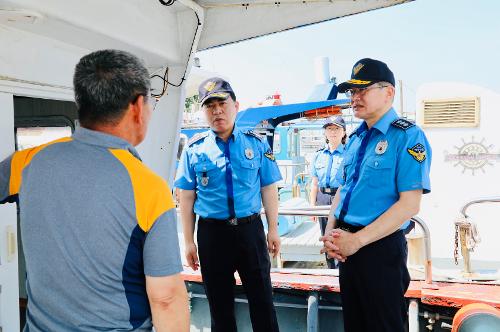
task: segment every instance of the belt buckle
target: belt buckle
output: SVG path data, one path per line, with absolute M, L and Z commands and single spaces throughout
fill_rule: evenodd
M 331 188 L 326 188 L 324 189 L 325 193 L 331 193 L 331 191 L 332 193 Z
M 233 226 L 237 226 L 238 224 L 238 222 L 237 218 L 230 218 L 232 219 L 228 219 L 228 221 L 229 225 Z

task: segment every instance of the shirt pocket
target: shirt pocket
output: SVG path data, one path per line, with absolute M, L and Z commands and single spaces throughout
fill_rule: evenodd
M 314 166 L 317 171 L 318 175 L 322 175 L 325 171 L 326 173 L 326 166 L 327 166 L 322 160 L 321 162 L 317 162 Z
M 220 180 L 221 171 L 216 162 L 212 161 L 203 161 L 205 162 L 200 162 L 194 165 L 194 168 L 196 175 L 198 187 L 207 187 L 212 186 Z M 203 179 L 206 178 L 206 180 Z
M 391 181 L 391 172 L 394 165 L 394 160 L 387 158 L 374 158 L 367 161 L 366 165 L 367 167 L 367 171 L 368 183 L 370 187 L 376 188 L 380 188 L 385 186 Z
M 343 168 L 338 170 L 338 172 L 342 172 L 340 177 L 343 181 L 344 185 L 351 181 L 354 174 L 353 164 L 354 160 L 354 155 L 349 155 L 351 156 L 346 156 L 344 159 Z
M 260 160 L 256 158 L 249 160 L 239 160 L 236 164 L 235 162 L 236 170 L 235 168 L 236 174 L 236 178 L 243 184 L 247 186 L 254 185 L 259 175 L 258 173 L 260 166 Z
M 327 165 L 327 160 L 324 160 L 327 158 L 325 158 L 321 155 L 319 156 L 318 156 L 316 160 L 314 165 L 316 169 L 321 169 L 326 167 Z

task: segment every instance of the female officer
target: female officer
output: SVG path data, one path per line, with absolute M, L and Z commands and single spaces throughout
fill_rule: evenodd
M 327 145 L 326 143 L 322 149 L 318 150 L 312 165 L 312 182 L 310 196 L 311 205 L 330 205 L 339 185 L 338 181 L 335 180 L 337 171 L 343 159 L 344 146 L 346 139 L 346 127 L 345 122 L 341 115 L 334 118 L 327 118 L 323 126 Z M 318 218 L 322 236 L 324 233 L 328 218 L 324 217 Z M 329 268 L 336 268 L 335 260 L 326 257 Z

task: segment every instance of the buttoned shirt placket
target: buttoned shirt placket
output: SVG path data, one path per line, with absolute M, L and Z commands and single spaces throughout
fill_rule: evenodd
M 357 157 L 351 186 L 350 186 L 348 191 L 343 202 L 341 210 L 339 216 L 339 221 L 344 221 L 345 216 L 347 215 L 349 204 L 351 197 L 353 191 L 359 179 L 360 169 L 362 161 L 363 161 L 370 138 L 373 132 L 373 128 L 370 128 L 362 140 L 359 148 L 357 152 Z
M 333 162 L 334 152 L 329 152 L 331 151 L 327 150 L 328 156 L 328 163 L 326 177 L 326 181 L 325 186 L 326 188 L 330 188 L 331 172 L 331 170 Z

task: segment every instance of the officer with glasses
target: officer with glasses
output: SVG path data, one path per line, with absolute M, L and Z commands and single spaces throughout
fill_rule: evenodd
M 234 272 L 238 272 L 248 300 L 253 331 L 275 332 L 279 330 L 275 310 L 273 304 L 269 254 L 277 255 L 281 246 L 277 228 L 278 196 L 276 182 L 282 179 L 273 154 L 266 139 L 251 131 L 243 131 L 235 125 L 235 119 L 239 106 L 232 88 L 227 81 L 215 77 L 202 82 L 199 88 L 199 100 L 211 129 L 192 138 L 181 156 L 175 186 L 180 189 L 180 208 L 184 231 L 186 259 L 190 267 L 197 271 L 199 263 L 210 310 L 213 332 L 230 332 L 237 331 L 234 309 Z M 263 204 L 265 209 L 268 228 L 267 239 L 264 231 L 260 213 Z M 194 242 L 195 214 L 198 218 L 197 246 Z
M 339 272 L 345 331 L 405 331 L 407 327 L 407 302 L 404 295 L 409 285 L 410 277 L 406 266 L 407 246 L 403 231 L 409 223 L 409 219 L 418 213 L 422 194 L 430 192 L 429 174 L 431 162 L 431 149 L 423 131 L 413 123 L 399 117 L 392 107 L 395 93 L 395 80 L 392 71 L 381 61 L 366 58 L 358 61 L 352 69 L 351 79 L 339 85 L 339 92 L 345 92 L 350 96 L 354 115 L 364 121 L 351 135 L 345 149 L 340 186 L 332 204 L 325 235 L 321 239 L 324 243 L 323 251 L 340 261 Z

